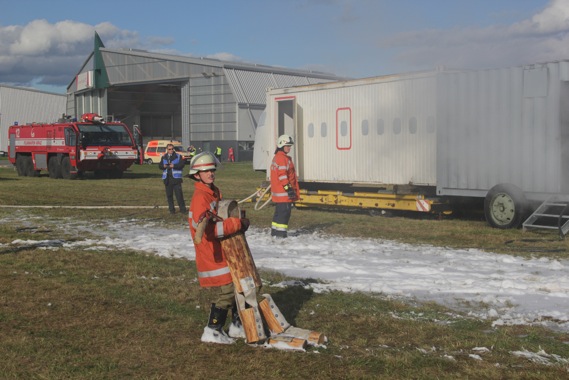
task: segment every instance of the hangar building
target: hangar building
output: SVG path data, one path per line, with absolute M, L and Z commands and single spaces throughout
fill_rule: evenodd
M 57 121 L 66 111 L 66 96 L 62 94 L 58 94 L 27 88 L 11 86 L 0 84 L 0 154 L 7 152 L 9 142 L 8 139 L 8 131 L 9 127 L 17 123 L 21 125 L 33 123 L 52 123 Z
M 106 49 L 96 33 L 94 50 L 67 88 L 67 114 L 76 117 L 90 111 L 123 122 L 131 128 L 136 125 L 141 129 L 144 142 L 154 139 L 179 140 L 185 146 L 193 145 L 199 150 L 212 151 L 218 146 L 222 148 L 224 159 L 229 146 L 234 148 L 236 160 L 251 160 L 256 127 L 266 102 L 266 89 L 328 82 L 343 79 L 332 74 L 218 60 L 153 53 L 134 49 Z

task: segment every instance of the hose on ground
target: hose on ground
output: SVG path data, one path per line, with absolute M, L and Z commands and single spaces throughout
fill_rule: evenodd
M 238 204 L 245 202 L 254 197 L 257 196 L 257 200 L 253 209 L 257 211 L 260 210 L 268 204 L 271 200 L 270 194 L 267 200 L 259 206 L 259 205 L 264 197 L 270 190 L 270 185 L 267 186 L 267 187 L 261 190 L 256 191 L 249 196 L 237 202 L 240 203 Z

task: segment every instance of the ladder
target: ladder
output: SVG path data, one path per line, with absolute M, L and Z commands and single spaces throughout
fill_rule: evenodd
M 523 230 L 525 231 L 530 228 L 541 229 L 557 230 L 561 239 L 569 232 L 569 196 L 555 195 L 549 198 L 540 205 L 523 223 Z

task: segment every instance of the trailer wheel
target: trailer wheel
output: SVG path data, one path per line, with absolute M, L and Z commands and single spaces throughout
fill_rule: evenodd
M 53 179 L 57 179 L 62 178 L 61 169 L 61 167 L 57 157 L 53 156 L 49 158 L 48 165 L 48 171 L 49 177 Z
M 70 157 L 66 156 L 62 158 L 60 166 L 61 174 L 61 178 L 66 179 L 71 179 L 71 168 Z
M 485 218 L 489 225 L 495 228 L 504 229 L 517 228 L 522 225 L 528 209 L 528 203 L 522 190 L 514 185 L 508 184 L 499 184 L 490 189 L 484 201 L 484 206 Z
M 147 162 L 145 163 L 149 165 L 153 164 L 153 162 L 151 158 L 149 158 L 144 162 Z

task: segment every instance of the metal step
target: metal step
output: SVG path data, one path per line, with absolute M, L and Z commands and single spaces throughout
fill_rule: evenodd
M 555 195 L 543 202 L 523 223 L 523 230 L 532 229 L 540 229 L 557 230 L 561 239 L 569 232 L 569 196 Z

